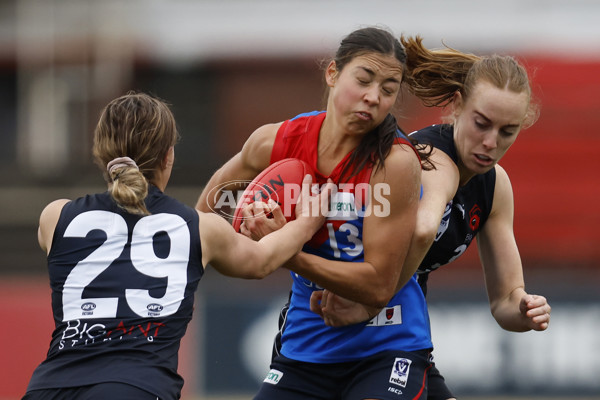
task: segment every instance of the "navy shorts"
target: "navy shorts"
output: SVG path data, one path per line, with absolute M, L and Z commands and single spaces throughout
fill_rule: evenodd
M 428 378 L 428 395 L 427 400 L 445 400 L 450 399 L 455 397 L 447 386 L 444 378 L 433 362 L 432 361 L 432 366 L 429 371 Z
M 445 380 L 433 362 L 433 356 L 430 356 L 431 367 L 429 370 L 427 380 L 427 400 L 447 400 L 455 397 L 446 384 Z M 273 361 L 280 355 L 282 331 L 285 326 L 286 319 L 289 308 L 289 298 L 288 301 L 281 309 L 279 317 L 279 330 L 274 340 L 272 356 L 271 361 Z
M 140 400 L 160 400 L 156 395 L 134 386 L 123 383 L 111 382 L 68 388 L 30 390 L 21 400 L 71 400 L 75 399 L 80 400 L 129 400 L 133 399 Z
M 358 361 L 329 364 L 321 364 L 302 362 L 289 359 L 282 355 L 276 356 L 272 363 L 271 368 L 254 399 L 259 400 L 293 400 L 320 399 L 361 400 L 367 398 L 375 398 L 385 400 L 427 400 L 427 377 L 431 364 L 429 360 L 429 351 L 424 350 L 415 352 L 391 351 L 382 352 Z

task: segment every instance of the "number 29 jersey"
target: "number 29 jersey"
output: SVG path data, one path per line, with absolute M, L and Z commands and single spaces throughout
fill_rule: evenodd
M 310 310 L 310 298 L 313 291 L 322 289 L 313 282 L 291 271 L 293 282 L 289 308 L 281 337 L 281 354 L 294 360 L 321 363 L 334 363 L 358 360 L 383 351 L 391 350 L 414 351 L 432 348 L 428 313 L 423 293 L 414 278 L 397 293 L 379 315 L 367 323 L 333 328 L 326 326 L 321 318 Z M 385 197 L 384 188 L 372 187 L 369 183 L 373 167 L 367 166 L 351 177 L 342 176 L 344 165 L 349 158 L 350 153 L 335 167 L 329 176 L 325 176 L 317 170 L 317 150 L 320 129 L 325 118 L 326 112 L 312 112 L 299 115 L 283 123 L 277 134 L 271 156 L 271 163 L 290 157 L 301 159 L 309 164 L 315 172 L 317 183 L 322 186 L 330 177 L 337 186 L 337 192 L 332 198 L 330 204 L 331 210 L 324 225 L 304 247 L 303 251 L 331 260 L 351 262 L 364 262 L 363 233 L 363 218 L 371 213 L 386 212 L 369 206 L 370 198 Z M 410 144 L 407 140 L 398 139 L 399 143 Z
M 47 357 L 34 372 L 28 390 L 79 386 L 105 382 L 122 382 L 141 388 L 165 399 L 179 398 L 183 380 L 177 373 L 179 344 L 192 317 L 195 290 L 203 274 L 197 211 L 164 194 L 154 186 L 150 186 L 146 204 L 151 216 L 132 215 L 119 208 L 108 193 L 90 195 L 71 201 L 64 206 L 57 224 L 48 258 L 48 266 L 52 296 L 52 305 L 55 327 Z

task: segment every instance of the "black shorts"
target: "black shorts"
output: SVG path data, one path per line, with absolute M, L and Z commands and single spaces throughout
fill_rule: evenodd
M 254 399 L 259 400 L 289 400 L 322 399 L 359 400 L 367 398 L 375 398 L 385 400 L 427 400 L 427 376 L 431 365 L 429 361 L 429 351 L 424 350 L 415 352 L 391 351 L 382 352 L 359 361 L 328 364 L 320 364 L 295 361 L 281 355 L 276 356 L 267 375 Z
M 28 391 L 22 400 L 104 400 L 108 399 L 113 400 L 129 400 L 133 399 L 140 400 L 160 400 L 156 395 L 131 385 L 123 383 L 111 382 L 76 387 L 53 389 L 45 389 Z
M 455 397 L 447 386 L 444 378 L 433 362 L 432 362 L 432 366 L 429 371 L 428 378 L 428 395 L 427 400 L 445 400 L 450 399 Z M 430 361 L 432 361 L 432 357 Z

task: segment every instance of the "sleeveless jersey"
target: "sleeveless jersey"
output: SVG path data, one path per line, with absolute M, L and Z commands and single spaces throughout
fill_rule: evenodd
M 55 230 L 48 258 L 49 275 L 52 292 L 52 305 L 55 327 L 46 360 L 34 371 L 28 390 L 79 386 L 105 382 L 122 382 L 141 388 L 163 399 L 178 399 L 184 381 L 177 373 L 179 345 L 192 315 L 195 291 L 204 272 L 201 261 L 198 214 L 195 210 L 164 194 L 154 186 L 150 186 L 146 204 L 151 216 L 132 215 L 118 207 L 108 192 L 86 196 L 67 203 L 63 208 Z
M 463 186 L 458 187 L 456 194 L 447 205 L 434 241 L 418 270 L 419 278 L 424 293 L 426 293 L 426 284 L 429 272 L 453 261 L 464 253 L 478 232 L 484 225 L 491 211 L 494 194 L 496 177 L 496 172 L 493 168 L 486 173 L 474 176 Z M 420 143 L 431 145 L 447 154 L 456 165 L 458 158 L 453 138 L 453 127 L 449 125 L 432 125 L 432 126 L 413 132 L 410 136 Z
M 313 291 L 322 289 L 314 283 L 291 271 L 293 281 L 290 305 L 281 339 L 282 344 L 281 353 L 288 358 L 300 361 L 322 363 L 332 363 L 358 360 L 382 351 L 393 350 L 415 351 L 432 348 L 428 314 L 424 296 L 415 278 L 411 280 L 371 322 L 336 328 L 327 327 L 321 318 L 310 310 L 310 298 Z M 364 216 L 370 212 L 368 191 L 372 166 L 367 167 L 349 179 L 341 176 L 344 165 L 350 156 L 350 153 L 336 166 L 329 176 L 322 175 L 317 168 L 317 148 L 320 129 L 326 114 L 325 112 L 313 112 L 300 115 L 283 123 L 277 134 L 271 157 L 271 163 L 290 157 L 302 159 L 310 165 L 315 172 L 317 181 L 321 186 L 330 178 L 338 185 L 338 194 L 330 200 L 333 212 L 328 216 L 325 224 L 304 247 L 303 251 L 332 260 L 352 262 L 364 262 L 364 253 L 362 236 Z M 379 188 L 371 188 L 375 197 Z M 400 139 L 396 142 L 410 143 Z

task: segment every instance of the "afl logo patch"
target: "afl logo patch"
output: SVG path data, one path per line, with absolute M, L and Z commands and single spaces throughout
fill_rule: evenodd
M 96 308 L 96 304 L 92 302 L 86 302 L 81 305 L 81 309 L 84 311 L 92 311 Z
M 155 303 L 152 303 L 147 305 L 147 310 L 153 312 L 159 312 L 163 310 L 163 306 L 159 304 Z

